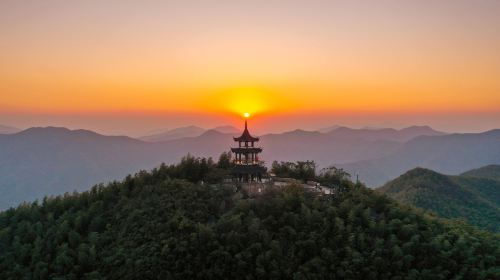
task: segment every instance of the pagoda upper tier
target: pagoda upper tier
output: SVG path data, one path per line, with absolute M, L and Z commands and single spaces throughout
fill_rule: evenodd
M 239 137 L 233 137 L 234 141 L 241 142 L 258 142 L 259 140 L 259 138 L 257 137 L 253 137 L 248 130 L 247 122 L 245 119 L 245 128 L 241 136 Z

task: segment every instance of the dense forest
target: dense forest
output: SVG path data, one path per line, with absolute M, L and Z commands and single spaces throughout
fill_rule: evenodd
M 43 199 L 39 202 L 27 203 L 0 213 L 0 279 L 265 279 L 500 279 L 500 237 L 465 224 L 440 219 L 401 205 L 388 197 L 351 182 L 341 169 L 324 170 L 322 181 L 339 183 L 344 191 L 331 196 L 320 196 L 305 192 L 301 186 L 296 184 L 280 190 L 269 188 L 259 197 L 250 199 L 240 192 L 237 185 L 219 183 L 229 170 L 230 161 L 226 153 L 218 162 L 207 159 L 187 157 L 177 165 L 163 165 L 149 172 L 142 171 L 119 182 L 95 186 L 90 191 Z
M 500 168 L 497 166 L 486 166 L 486 167 L 466 172 L 458 176 L 450 176 L 441 174 L 428 169 L 420 168 L 413 169 L 384 185 L 384 186 L 378 190 L 402 203 L 433 211 L 441 217 L 459 219 L 463 219 L 471 224 L 490 231 L 500 232 L 500 180 L 496 179 L 500 177 Z

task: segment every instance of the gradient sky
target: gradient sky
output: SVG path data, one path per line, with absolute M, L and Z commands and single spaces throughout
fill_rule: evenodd
M 428 124 L 445 131 L 480 131 L 500 126 L 500 0 L 332 1 L 255 1 L 139 1 L 1 0 L 0 8 L 0 124 L 22 127 L 52 125 L 92 129 L 103 133 L 138 135 L 154 130 L 192 124 L 208 127 L 223 124 L 239 125 L 241 113 L 248 111 L 252 114 L 258 132 L 281 131 L 299 127 L 313 129 L 336 124 L 356 126 L 385 126 L 400 127 L 412 124 Z

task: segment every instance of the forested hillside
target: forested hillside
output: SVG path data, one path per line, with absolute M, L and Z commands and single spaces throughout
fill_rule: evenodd
M 484 229 L 500 232 L 500 181 L 489 178 L 500 175 L 495 173 L 495 168 L 488 167 L 467 172 L 459 176 L 448 176 L 427 169 L 419 168 L 411 170 L 399 177 L 389 182 L 378 190 L 395 199 L 403 203 L 430 210 L 445 218 L 457 218 L 464 219 L 470 223 Z
M 0 213 L 0 279 L 270 279 L 498 279 L 500 275 L 500 241 L 499 237 L 464 224 L 446 221 L 420 213 L 411 208 L 401 206 L 385 196 L 345 180 L 340 181 L 344 191 L 333 196 L 323 197 L 307 193 L 297 184 L 281 190 L 270 190 L 254 200 L 247 198 L 233 186 L 215 183 L 224 175 L 228 167 L 227 157 L 222 156 L 218 164 L 209 160 L 188 158 L 176 166 L 162 166 L 150 172 L 141 172 L 120 182 L 97 186 L 86 192 L 45 199 L 39 203 L 26 204 Z

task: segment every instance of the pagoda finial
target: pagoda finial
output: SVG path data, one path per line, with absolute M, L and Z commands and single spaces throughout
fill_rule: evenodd
M 244 115 L 245 121 L 245 130 L 249 129 L 247 127 L 247 121 L 250 116 L 251 115 L 247 112 L 246 112 L 242 115 Z

